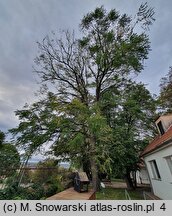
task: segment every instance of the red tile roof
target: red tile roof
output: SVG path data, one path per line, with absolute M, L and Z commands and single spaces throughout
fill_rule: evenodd
M 148 144 L 148 145 L 141 154 L 141 156 L 143 156 L 155 150 L 164 145 L 165 142 L 171 139 L 172 139 L 172 126 L 170 126 L 170 128 L 162 135 L 158 135 L 153 141 Z

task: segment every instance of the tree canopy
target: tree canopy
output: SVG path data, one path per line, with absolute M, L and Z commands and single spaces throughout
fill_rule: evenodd
M 131 83 L 132 75 L 136 75 L 142 71 L 144 60 L 148 58 L 148 54 L 150 49 L 150 43 L 146 31 L 154 20 L 153 16 L 155 12 L 146 4 L 142 4 L 134 18 L 125 14 L 121 14 L 114 9 L 106 11 L 103 6 L 97 8 L 92 12 L 85 15 L 81 21 L 80 28 L 83 37 L 76 39 L 75 34 L 68 31 L 62 33 L 60 37 L 54 33 L 51 37 L 45 37 L 42 43 L 38 43 L 39 49 L 39 54 L 35 61 L 35 71 L 39 76 L 42 83 L 39 96 L 41 96 L 38 102 L 26 106 L 21 110 L 17 110 L 16 113 L 20 120 L 20 125 L 10 131 L 17 136 L 17 143 L 31 154 L 47 142 L 52 142 L 52 151 L 54 155 L 75 160 L 82 164 L 87 163 L 86 167 L 90 168 L 95 191 L 98 183 L 98 170 L 106 170 L 110 169 L 111 159 L 109 150 L 112 143 L 116 143 L 113 134 L 113 129 L 109 123 L 106 115 L 104 114 L 102 104 L 104 95 L 112 89 L 114 94 L 118 99 L 114 101 L 114 106 L 119 108 L 123 106 L 124 114 L 116 113 L 119 118 L 125 118 L 128 113 L 127 109 L 129 108 L 135 120 L 140 114 L 140 107 L 137 103 L 132 107 L 130 106 L 137 94 L 137 88 L 134 89 L 130 100 L 127 100 L 127 92 L 126 86 Z M 138 33 L 135 30 L 139 25 L 143 30 Z M 140 98 L 140 106 L 144 106 Z M 142 87 L 143 93 L 147 91 Z M 126 97 L 122 97 L 121 91 Z M 147 98 L 148 92 L 144 94 Z
M 128 174 L 128 179 L 131 171 L 136 171 L 140 162 L 139 156 L 142 151 L 149 141 L 149 139 L 153 137 L 155 129 L 154 122 L 155 113 L 156 109 L 156 101 L 151 95 L 149 91 L 145 87 L 143 83 L 133 83 L 128 84 L 122 92 L 118 92 L 118 94 L 111 89 L 110 91 L 106 93 L 102 99 L 102 109 L 111 128 L 113 132 L 113 141 L 110 147 L 110 157 L 112 160 L 113 173 L 119 176 L 124 177 Z M 133 187 L 131 182 L 131 187 Z

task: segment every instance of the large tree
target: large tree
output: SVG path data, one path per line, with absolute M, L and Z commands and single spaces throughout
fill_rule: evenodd
M 106 91 L 102 98 L 101 104 L 102 110 L 113 132 L 113 141 L 110 147 L 110 157 L 112 161 L 113 173 L 118 176 L 124 177 L 129 187 L 134 187 L 133 183 L 130 177 L 130 172 L 138 170 L 138 165 L 140 162 L 140 153 L 148 142 L 154 136 L 155 128 L 153 123 L 156 116 L 156 101 L 142 83 L 137 83 L 129 81 L 125 86 L 123 90 L 119 92 L 115 89 L 109 89 L 109 91 Z
M 47 36 L 42 43 L 38 43 L 40 55 L 35 60 L 37 66 L 35 70 L 42 82 L 43 88 L 41 89 L 42 99 L 34 104 L 16 112 L 19 117 L 21 122 L 17 128 L 10 131 L 15 135 L 18 134 L 17 143 L 23 145 L 31 153 L 38 149 L 41 145 L 52 140 L 55 155 L 66 156 L 71 159 L 86 163 L 90 165 L 94 189 L 96 190 L 98 183 L 98 168 L 106 170 L 110 163 L 108 148 L 112 141 L 112 132 L 100 107 L 101 96 L 110 88 L 114 88 L 119 91 L 123 89 L 124 84 L 129 80 L 133 74 L 136 75 L 143 69 L 143 61 L 147 59 L 150 48 L 150 44 L 146 31 L 153 22 L 153 11 L 145 4 L 140 6 L 139 10 L 134 18 L 125 14 L 120 15 L 114 8 L 108 12 L 102 7 L 97 8 L 83 17 L 80 26 L 81 32 L 84 36 L 78 39 L 73 35 L 68 32 L 64 32 L 60 38 L 55 35 L 51 38 Z M 135 28 L 139 26 L 143 27 L 140 33 L 136 33 Z

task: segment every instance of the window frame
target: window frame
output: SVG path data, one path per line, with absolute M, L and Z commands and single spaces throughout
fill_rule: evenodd
M 171 174 L 172 176 L 172 155 L 170 155 L 165 157 L 164 157 L 166 161 L 168 167 Z
M 158 127 L 161 135 L 163 135 L 165 132 L 162 121 L 159 121 L 157 124 Z
M 152 177 L 153 175 L 152 179 L 161 180 L 161 176 L 159 170 L 159 168 L 158 168 L 156 160 L 155 159 L 150 161 L 149 162 L 151 169 L 152 173 Z

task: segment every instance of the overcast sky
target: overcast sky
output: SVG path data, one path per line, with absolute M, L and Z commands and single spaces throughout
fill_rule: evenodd
M 126 12 L 127 14 L 134 15 L 142 2 L 146 2 L 143 0 L 62 0 L 0 0 L 0 84 L 0 130 L 5 131 L 17 125 L 18 121 L 14 114 L 14 110 L 21 109 L 26 102 L 32 102 L 34 99 L 34 93 L 38 87 L 36 83 L 36 76 L 32 71 L 33 61 L 36 56 L 38 51 L 36 41 L 41 41 L 47 34 L 60 29 L 74 29 L 77 34 L 79 24 L 82 17 L 88 12 L 94 10 L 96 6 L 104 5 L 107 10 L 115 8 L 122 13 Z M 150 6 L 155 8 L 156 16 L 155 14 L 156 20 L 150 31 L 151 51 L 149 55 L 149 59 L 145 63 L 145 69 L 139 77 L 140 80 L 147 84 L 147 88 L 153 93 L 159 94 L 159 84 L 160 78 L 167 74 L 169 68 L 172 64 L 172 0 L 148 0 Z

